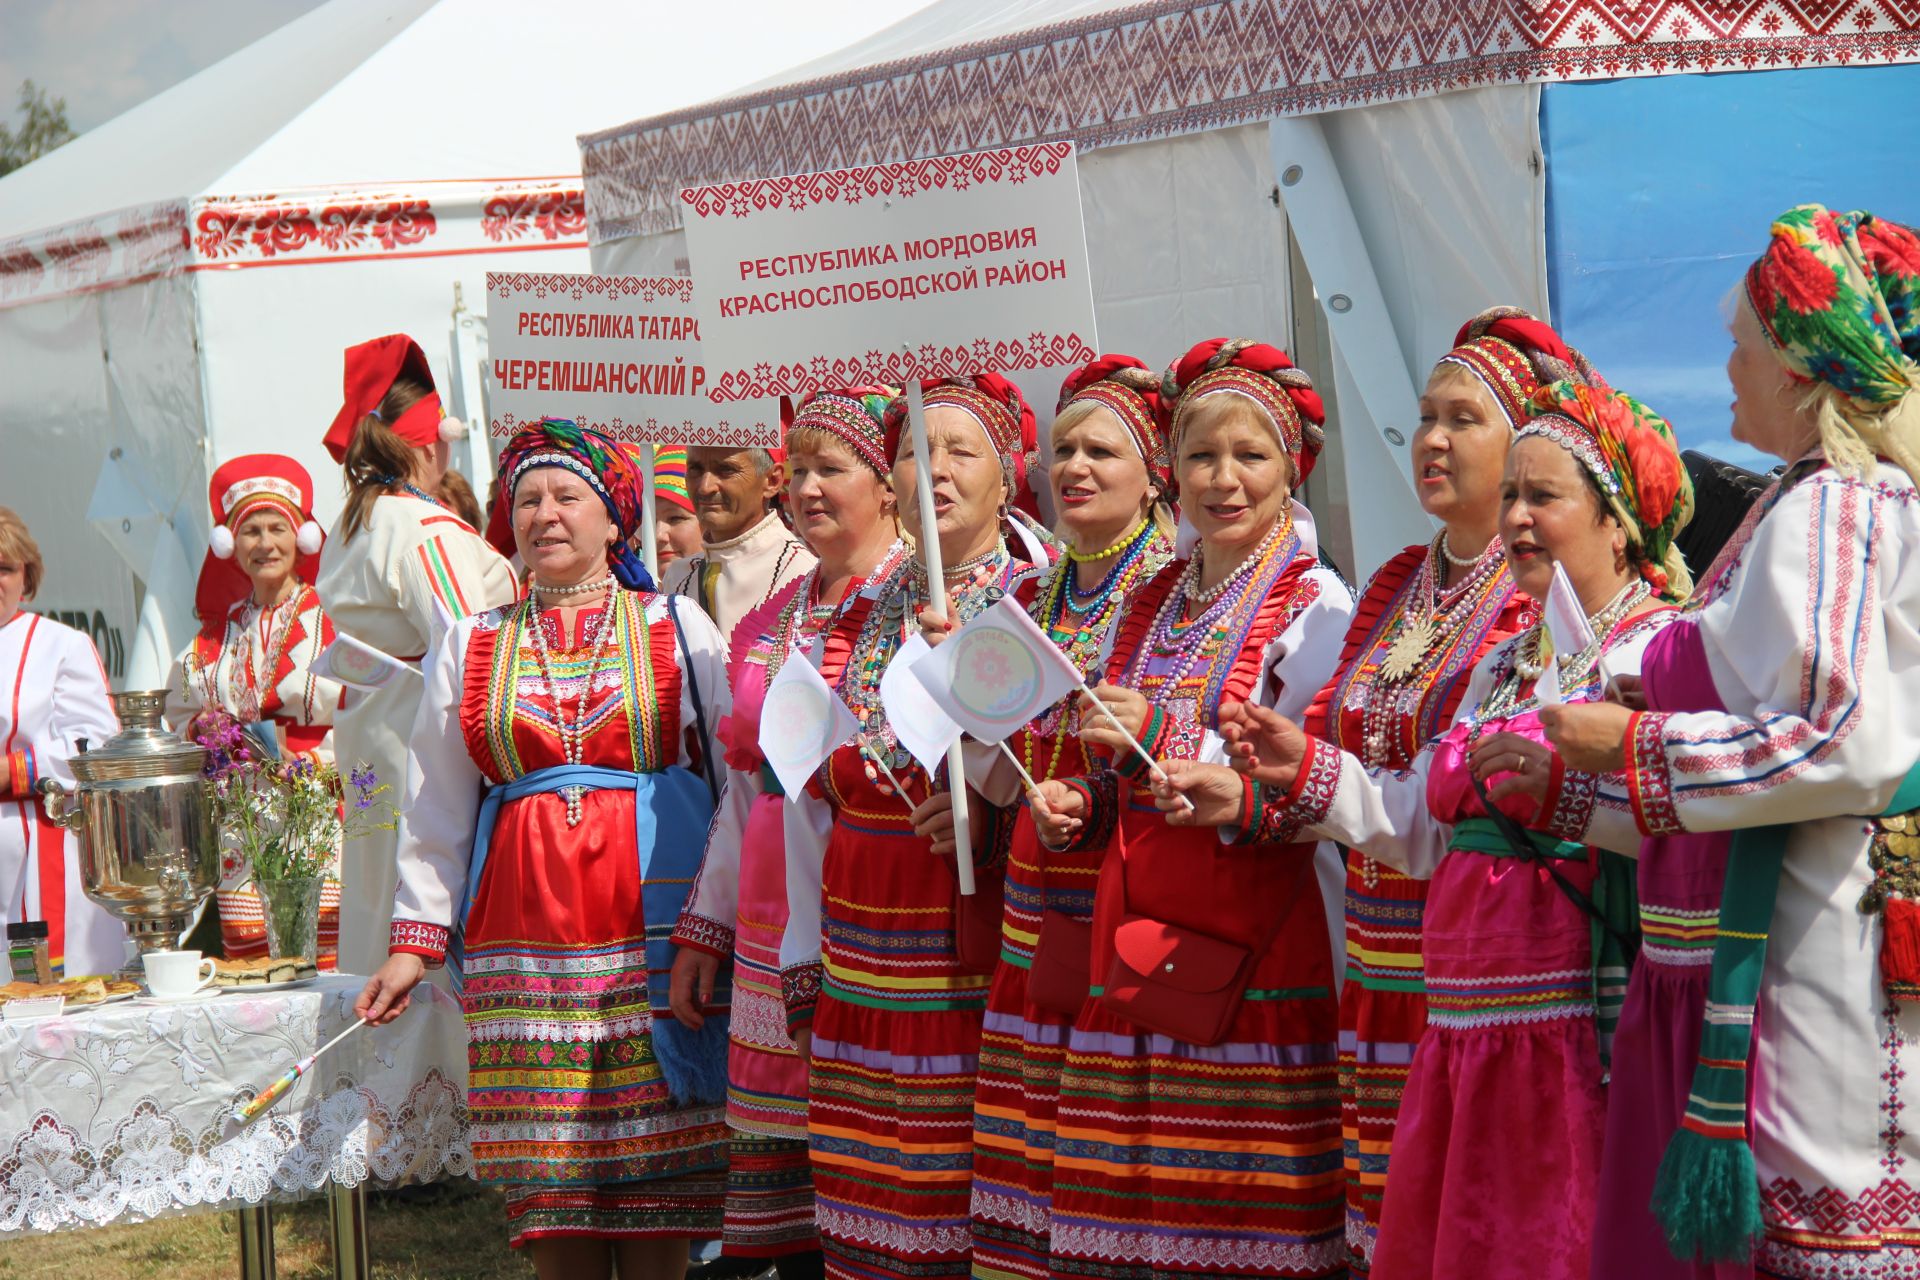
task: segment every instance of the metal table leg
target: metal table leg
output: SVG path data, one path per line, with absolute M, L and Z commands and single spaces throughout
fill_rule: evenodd
M 367 1229 L 366 1201 L 364 1183 L 347 1189 L 329 1181 L 328 1198 L 335 1280 L 367 1280 L 371 1275 Z
M 263 1202 L 258 1205 L 242 1207 L 235 1213 L 240 1249 L 240 1280 L 275 1280 L 276 1274 L 271 1202 Z

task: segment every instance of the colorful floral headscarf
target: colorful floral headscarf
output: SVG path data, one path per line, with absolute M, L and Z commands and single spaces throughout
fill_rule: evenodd
M 642 521 L 644 476 L 632 457 L 609 437 L 568 420 L 547 419 L 518 433 L 508 442 L 499 459 L 498 472 L 501 479 L 500 503 L 510 512 L 517 483 L 530 471 L 543 467 L 560 467 L 582 478 L 603 501 L 620 534 L 609 554 L 610 567 L 621 585 L 632 590 L 653 590 L 652 580 L 627 542 Z
M 1840 394 L 1839 416 L 1871 452 L 1890 457 L 1912 476 L 1920 451 L 1920 311 L 1920 239 L 1912 229 L 1862 211 L 1835 213 L 1818 204 L 1805 204 L 1783 213 L 1772 224 L 1770 245 L 1746 274 L 1746 298 L 1784 365 L 1800 380 L 1827 384 Z M 1831 459 L 1835 443 L 1824 423 L 1821 432 Z
M 1168 485 L 1170 470 L 1167 424 L 1162 408 L 1161 377 L 1134 356 L 1105 355 L 1073 373 L 1063 382 L 1055 417 L 1073 403 L 1085 401 L 1105 406 L 1119 418 L 1146 464 L 1150 478 L 1164 490 Z
M 1626 533 L 1630 560 L 1659 595 L 1673 601 L 1683 600 L 1691 591 L 1691 577 L 1673 539 L 1692 517 L 1694 501 L 1692 483 L 1669 424 L 1646 405 L 1623 393 L 1564 380 L 1538 390 L 1528 404 L 1532 419 L 1520 432 L 1516 440 L 1537 436 L 1549 439 L 1571 453 L 1597 484 L 1607 507 Z
M 1307 373 L 1297 368 L 1283 350 L 1251 340 L 1215 338 L 1196 345 L 1168 369 L 1163 379 L 1162 402 L 1170 407 L 1172 449 L 1177 456 L 1181 432 L 1193 406 L 1208 396 L 1234 394 L 1260 407 L 1293 465 L 1295 488 L 1308 477 L 1324 444 L 1324 406 Z
M 884 479 L 890 474 L 891 465 L 884 425 L 888 405 L 900 394 L 898 389 L 880 385 L 816 391 L 802 398 L 796 407 L 783 399 L 783 415 L 789 437 L 793 431 L 809 429 L 822 431 L 836 438 Z
M 1473 374 L 1492 396 L 1516 432 L 1529 421 L 1528 403 L 1541 386 L 1560 381 L 1591 382 L 1598 379 L 1585 357 L 1567 345 L 1552 327 L 1519 307 L 1499 306 L 1484 310 L 1463 325 L 1456 336 L 1455 346 L 1435 366 L 1458 366 Z

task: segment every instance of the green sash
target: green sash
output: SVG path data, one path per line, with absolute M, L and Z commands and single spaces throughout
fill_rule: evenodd
M 1699 1053 L 1684 1116 L 1661 1161 L 1651 1208 L 1661 1223 L 1674 1256 L 1682 1261 L 1746 1261 L 1764 1228 L 1756 1170 L 1748 1133 L 1747 1067 L 1752 1045 L 1752 1030 L 1790 823 L 1734 832 L 1727 863 Z M 1920 766 L 1904 779 L 1883 817 L 1920 808 Z

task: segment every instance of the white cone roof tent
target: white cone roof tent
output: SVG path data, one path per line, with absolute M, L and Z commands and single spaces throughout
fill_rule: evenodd
M 585 0 L 558 7 L 493 0 L 334 0 L 0 182 L 0 503 L 18 510 L 40 542 L 48 570 L 36 608 L 90 630 L 117 686 L 152 687 L 193 629 L 193 582 L 210 533 L 206 484 L 213 464 L 246 451 L 288 452 L 314 473 L 321 523 L 330 525 L 341 504 L 339 472 L 319 443 L 340 402 L 342 349 L 385 332 L 409 332 L 426 350 L 451 413 L 482 423 L 477 362 L 484 351 L 484 274 L 489 270 L 588 271 L 576 136 L 581 128 L 693 99 L 771 69 L 887 19 L 885 8 L 829 0 L 802 14 L 772 0 L 730 0 L 724 29 L 702 8 Z M 484 427 L 461 465 L 485 485 Z M 455 315 L 456 287 L 471 314 Z
M 1101 346 L 1162 366 L 1207 336 L 1251 336 L 1281 342 L 1330 394 L 1330 446 L 1308 490 L 1325 549 L 1352 576 L 1432 531 L 1413 501 L 1406 441 L 1417 421 L 1417 392 L 1463 320 L 1491 304 L 1517 304 L 1552 319 L 1613 381 L 1670 417 L 1683 443 L 1757 466 L 1759 457 L 1727 440 L 1723 297 L 1765 242 L 1771 216 L 1804 200 L 1920 221 L 1920 181 L 1883 106 L 1919 91 L 1919 12 L 1906 5 L 1834 5 L 1823 0 L 1570 0 L 1245 0 L 1118 5 L 1071 0 L 943 0 L 871 38 L 725 99 L 581 137 L 593 263 L 601 273 L 686 270 L 675 196 L 684 185 L 870 164 L 1070 137 L 1077 141 Z M 1020 377 L 1044 423 L 1065 371 Z

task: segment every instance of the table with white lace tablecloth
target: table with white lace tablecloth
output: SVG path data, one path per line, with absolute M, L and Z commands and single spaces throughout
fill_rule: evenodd
M 327 976 L 305 987 L 275 992 L 230 992 L 204 1002 L 163 1004 L 142 999 L 79 1010 L 54 1018 L 0 1025 L 0 1238 L 144 1220 L 173 1213 L 242 1208 L 321 1191 L 421 1182 L 471 1171 L 466 1100 L 467 1035 L 457 1000 L 423 983 L 407 1012 L 389 1026 L 360 1030 L 327 1053 L 276 1107 L 244 1128 L 231 1121 L 231 1112 L 355 1020 L 351 1007 L 365 979 Z

